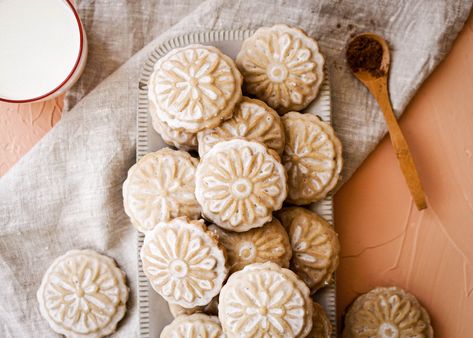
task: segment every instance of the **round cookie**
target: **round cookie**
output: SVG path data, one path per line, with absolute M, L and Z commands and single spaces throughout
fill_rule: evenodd
M 190 315 L 196 313 L 204 313 L 208 315 L 218 315 L 218 296 L 215 296 L 210 303 L 204 306 L 198 306 L 191 308 L 185 308 L 177 304 L 168 303 L 169 309 L 173 317 L 175 318 L 182 315 Z
M 287 194 L 286 173 L 276 152 L 267 148 L 261 143 L 239 139 L 217 143 L 201 160 L 196 170 L 196 185 L 195 194 L 205 216 L 207 218 L 220 227 L 230 230 L 240 232 L 263 226 L 272 219 L 272 211 L 280 209 Z
M 308 106 L 316 97 L 323 79 L 324 57 L 320 54 L 317 42 L 305 34 L 302 30 L 284 25 L 274 25 L 276 26 L 259 28 L 254 34 L 243 42 L 241 49 L 236 59 L 237 64 L 244 77 L 244 87 L 247 92 L 262 100 L 282 114 L 292 110 L 301 110 Z
M 186 152 L 173 150 L 169 148 L 163 148 L 156 152 L 147 154 L 128 170 L 128 176 L 123 185 L 124 210 L 130 218 L 133 225 L 137 230 L 145 233 L 153 228 L 157 223 L 177 217 L 184 216 L 194 219 L 200 218 L 200 207 L 194 195 L 195 183 L 195 172 L 198 161 Z
M 308 338 L 330 338 L 332 331 L 332 327 L 331 323 L 326 314 L 322 306 L 314 301 L 313 304 L 313 324 L 312 329 L 307 337 Z
M 343 333 L 343 338 L 372 337 L 390 338 L 401 337 L 418 337 L 431 338 L 434 336 L 429 316 L 427 312 L 413 295 L 398 287 L 378 287 L 365 294 L 358 297 L 350 307 L 345 317 L 345 327 Z
M 273 218 L 272 220 L 261 227 L 244 232 L 235 232 L 224 230 L 214 225 L 210 225 L 209 230 L 214 232 L 218 235 L 219 241 L 225 248 L 227 253 L 227 260 L 231 272 L 237 271 L 252 263 L 263 263 L 268 261 L 273 262 L 285 268 L 289 268 L 290 259 L 292 255 L 292 251 L 287 232 L 277 219 Z
M 126 284 L 125 273 L 117 267 L 114 261 L 110 258 L 91 250 L 71 250 L 56 259 L 44 274 L 40 287 L 37 292 L 37 296 L 40 312 L 54 331 L 67 337 L 78 337 L 97 338 L 107 336 L 115 332 L 117 324 L 125 314 L 129 290 Z
M 224 331 L 227 337 L 293 337 L 298 338 L 306 337 L 312 327 L 312 315 L 313 307 L 308 288 L 292 271 L 282 268 L 278 264 L 267 262 L 269 263 L 256 263 L 247 266 L 242 270 L 232 274 L 221 291 L 219 298 L 219 317 Z
M 144 273 L 148 278 L 154 290 L 170 303 L 174 303 L 186 308 L 190 308 L 207 305 L 219 292 L 228 272 L 225 263 L 225 252 L 220 247 L 214 235 L 206 229 L 203 221 L 191 221 L 181 216 L 168 222 L 161 222 L 151 231 L 146 234 L 140 254 Z
M 291 263 L 291 269 L 297 273 L 311 289 L 312 293 L 331 282 L 333 274 L 338 266 L 339 260 L 340 245 L 337 234 L 329 223 L 315 213 L 306 209 L 299 207 L 292 207 L 281 210 L 277 215 L 288 232 L 293 252 Z
M 156 116 L 171 128 L 195 133 L 206 128 L 212 128 L 218 126 L 222 121 L 231 117 L 235 106 L 242 96 L 241 90 L 242 78 L 232 59 L 222 53 L 216 47 L 193 44 L 182 48 L 174 49 L 157 61 L 149 81 L 148 98 L 156 107 Z
M 215 128 L 205 130 L 198 133 L 199 153 L 201 157 L 207 153 L 209 149 L 217 143 L 235 138 L 243 138 L 248 140 L 261 142 L 281 155 L 285 145 L 284 128 L 278 114 L 263 102 L 259 100 L 243 97 L 239 104 L 237 104 L 232 118 L 224 122 L 219 126 Z
M 160 334 L 160 338 L 225 338 L 221 326 L 217 317 L 203 314 L 193 314 L 191 315 L 183 315 L 175 318 L 173 322 L 166 326 Z
M 197 150 L 198 146 L 197 139 L 197 134 L 171 128 L 166 123 L 162 121 L 157 117 L 155 113 L 156 109 L 154 104 L 150 103 L 149 107 L 152 121 L 152 125 L 155 131 L 159 133 L 164 142 L 179 149 L 187 151 Z
M 287 201 L 293 204 L 300 205 L 309 204 L 323 199 L 335 187 L 338 182 L 343 163 L 342 154 L 342 146 L 339 140 L 336 136 L 331 126 L 321 121 L 317 116 L 310 114 L 303 114 L 296 112 L 290 112 L 282 117 L 286 138 L 286 146 L 282 157 L 282 161 L 287 171 L 289 191 Z

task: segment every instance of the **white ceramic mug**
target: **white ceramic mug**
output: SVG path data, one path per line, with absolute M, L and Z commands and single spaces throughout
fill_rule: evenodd
M 84 69 L 87 57 L 87 40 L 82 24 L 75 8 L 70 0 L 0 0 L 0 101 L 19 103 L 27 102 L 40 101 L 53 98 L 63 93 L 77 81 Z

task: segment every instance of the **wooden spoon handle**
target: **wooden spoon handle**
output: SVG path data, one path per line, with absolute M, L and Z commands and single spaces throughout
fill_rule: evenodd
M 368 87 L 377 101 L 384 115 L 389 132 L 391 141 L 400 165 L 403 174 L 406 180 L 407 184 L 418 210 L 424 209 L 427 207 L 424 190 L 423 190 L 418 173 L 416 169 L 414 161 L 406 140 L 401 130 L 393 111 L 388 92 L 386 78 L 372 81 Z

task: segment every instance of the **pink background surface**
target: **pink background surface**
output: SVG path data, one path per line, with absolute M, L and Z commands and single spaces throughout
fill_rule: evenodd
M 422 87 L 401 119 L 401 125 L 413 152 L 428 198 L 429 208 L 421 212 L 417 211 L 410 196 L 388 139 L 384 140 L 353 177 L 337 194 L 335 199 L 336 227 L 340 235 L 342 250 L 341 264 L 337 274 L 339 316 L 357 295 L 379 285 L 399 285 L 414 293 L 431 313 L 436 337 L 473 337 L 471 318 L 473 311 L 473 63 L 473 17 L 470 17 L 452 52 Z M 22 105 L 0 103 L 0 176 L 22 157 L 61 117 L 62 97 L 52 101 Z

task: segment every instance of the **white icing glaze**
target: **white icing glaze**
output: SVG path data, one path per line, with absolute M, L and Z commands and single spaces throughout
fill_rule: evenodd
M 206 305 L 218 294 L 228 271 L 225 265 L 225 254 L 219 247 L 217 242 L 206 230 L 203 221 L 189 221 L 184 218 L 176 218 L 168 222 L 160 223 L 151 231 L 146 234 L 141 253 L 141 258 L 143 265 L 143 269 L 153 288 L 170 303 L 175 303 L 187 308 Z
M 266 147 L 259 143 L 238 139 L 218 143 L 201 159 L 196 172 L 196 197 L 200 204 L 204 215 L 218 225 L 227 229 L 240 232 L 261 226 L 272 219 L 272 211 L 280 209 L 287 194 L 286 175 L 284 168 L 278 160 L 278 156 L 275 152 L 268 151 Z
M 295 112 L 290 112 L 282 117 L 283 124 L 285 129 L 286 139 L 286 144 L 282 159 L 282 161 L 288 173 L 288 182 L 289 188 L 288 197 L 288 201 L 294 204 L 300 205 L 307 204 L 323 199 L 337 184 L 342 167 L 342 148 L 340 142 L 329 125 L 321 121 L 315 116 L 311 114 L 302 114 Z
M 243 138 L 252 141 L 257 141 L 263 143 L 270 148 L 281 154 L 284 149 L 285 141 L 283 125 L 278 114 L 263 102 L 259 100 L 243 97 L 239 104 L 236 105 L 235 111 L 231 119 L 227 120 L 217 127 L 212 129 L 207 129 L 198 133 L 199 147 L 199 154 L 202 158 L 216 143 L 236 138 Z
M 97 338 L 109 335 L 114 332 L 117 324 L 122 318 L 126 311 L 126 302 L 128 298 L 128 289 L 125 283 L 125 274 L 117 267 L 112 259 L 90 250 L 72 250 L 55 260 L 45 274 L 37 294 L 41 314 L 55 331 L 68 337 L 80 337 Z
M 156 152 L 147 154 L 129 170 L 127 178 L 123 186 L 123 194 L 125 211 L 130 218 L 134 226 L 141 232 L 146 232 L 152 229 L 157 223 L 181 216 L 186 216 L 192 219 L 198 219 L 200 215 L 200 208 L 194 195 L 195 181 L 195 172 L 198 160 L 193 158 L 187 153 L 183 151 L 176 151 L 168 148 L 164 148 Z
M 244 76 L 245 88 L 248 92 L 265 101 L 270 106 L 282 113 L 292 110 L 303 110 L 316 96 L 323 78 L 323 71 L 324 59 L 320 53 L 316 42 L 305 34 L 302 30 L 282 25 L 276 25 L 272 27 L 264 27 L 257 30 L 254 35 L 244 41 L 236 60 L 238 67 Z
M 312 318 L 306 316 L 307 312 L 312 316 L 312 304 L 307 287 L 302 283 L 298 284 L 294 283 L 295 276 L 290 270 L 284 269 L 273 263 L 251 264 L 244 269 L 231 275 L 226 284 L 222 289 L 219 299 L 219 317 L 226 336 L 231 337 L 304 337 L 308 334 L 306 328 L 310 331 L 312 324 Z M 293 275 L 293 279 L 289 277 L 289 273 Z
M 161 333 L 160 338 L 225 338 L 221 327 L 218 318 L 214 316 L 210 316 L 203 314 L 194 314 L 192 315 L 182 315 L 178 317 L 170 324 L 165 327 Z
M 172 128 L 185 130 L 194 133 L 204 129 L 216 127 L 221 121 L 231 117 L 236 103 L 241 99 L 241 88 L 242 78 L 232 59 L 226 56 L 214 47 L 201 45 L 190 45 L 185 47 L 173 50 L 155 63 L 155 70 L 151 76 L 149 86 L 149 98 L 157 107 L 156 113 L 158 117 Z

